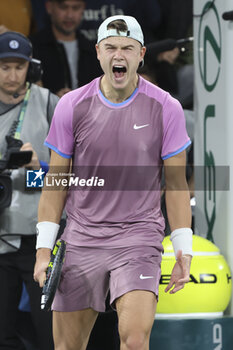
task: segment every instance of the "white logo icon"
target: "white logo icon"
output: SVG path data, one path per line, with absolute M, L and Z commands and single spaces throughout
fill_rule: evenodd
M 143 128 L 149 126 L 149 124 L 148 124 L 137 126 L 135 123 L 133 128 L 135 129 L 135 130 Z
M 153 276 L 144 276 L 142 273 L 140 276 L 140 279 L 150 279 L 155 277 Z
M 9 43 L 9 47 L 12 49 L 18 49 L 19 47 L 19 42 L 15 40 L 11 40 Z
M 43 187 L 44 183 L 44 178 L 45 172 L 41 169 L 37 170 L 27 170 L 26 187 L 33 187 L 37 188 L 39 187 Z

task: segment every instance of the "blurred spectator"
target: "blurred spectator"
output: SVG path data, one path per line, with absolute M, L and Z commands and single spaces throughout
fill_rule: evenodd
M 155 40 L 154 33 L 160 22 L 160 7 L 157 0 L 126 0 L 86 0 L 86 8 L 84 14 L 83 20 L 81 26 L 81 30 L 84 35 L 91 41 L 96 42 L 97 34 L 97 30 L 99 26 L 107 17 L 121 14 L 134 16 L 139 22 L 143 29 L 145 40 L 146 43 Z
M 0 289 L 0 349 L 24 349 L 17 332 L 17 323 L 18 307 L 22 291 L 22 282 L 24 282 L 29 295 L 32 320 L 35 328 L 37 345 L 39 350 L 53 350 L 51 314 L 43 312 L 40 307 L 41 291 L 38 285 L 33 279 L 33 273 L 36 252 L 35 248 L 36 236 L 35 227 L 37 219 L 37 208 L 40 195 L 40 191 L 36 190 L 26 191 L 25 187 L 26 169 L 35 170 L 48 168 L 49 154 L 47 148 L 43 145 L 58 97 L 52 94 L 48 90 L 31 83 L 34 74 L 38 72 L 32 61 L 32 46 L 29 40 L 22 34 L 8 31 L 0 35 L 0 154 L 2 175 L 1 184 L 3 188 L 1 192 L 12 196 L 8 202 L 7 197 L 1 197 L 0 216 L 0 278 L 3 282 Z M 27 160 L 23 159 L 21 165 L 18 169 L 13 170 L 8 161 L 8 156 L 12 150 L 17 151 L 14 159 L 19 160 L 21 156 L 26 155 L 21 151 L 28 151 L 32 158 Z M 12 179 L 12 189 L 7 184 L 6 179 Z
M 78 29 L 82 19 L 85 6 L 85 0 L 47 0 L 46 7 L 48 13 L 51 21 L 45 28 L 31 37 L 33 48 L 34 57 L 41 60 L 44 73 L 42 77 L 43 86 L 49 89 L 60 97 L 67 92 L 83 85 L 89 82 L 101 73 L 100 65 L 96 57 L 95 48 L 83 35 Z

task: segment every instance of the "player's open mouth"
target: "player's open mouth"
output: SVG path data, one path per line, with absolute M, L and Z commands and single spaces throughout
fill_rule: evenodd
M 124 73 L 125 74 L 127 70 L 125 66 L 121 65 L 114 65 L 112 69 L 114 75 L 116 79 L 124 77 Z

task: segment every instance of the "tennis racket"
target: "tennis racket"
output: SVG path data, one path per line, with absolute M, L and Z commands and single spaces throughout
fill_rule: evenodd
M 51 257 L 46 273 L 46 279 L 45 283 L 43 287 L 41 301 L 41 309 L 46 310 L 46 311 L 50 310 L 58 285 L 60 280 L 63 262 L 64 262 L 66 246 L 66 242 L 62 240 L 58 240 L 52 252 Z

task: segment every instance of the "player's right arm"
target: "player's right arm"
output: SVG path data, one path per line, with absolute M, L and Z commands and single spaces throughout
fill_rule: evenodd
M 34 270 L 34 280 L 38 282 L 41 288 L 42 287 L 46 278 L 46 271 L 49 263 L 53 242 L 56 238 L 56 231 L 58 231 L 60 219 L 65 205 L 67 192 L 67 186 L 65 187 L 56 184 L 53 188 L 46 189 L 46 185 L 43 189 L 39 204 L 38 215 L 38 223 L 42 231 L 39 235 L 42 233 L 42 239 L 39 244 L 43 246 L 38 248 L 38 237 L 37 238 L 37 247 L 36 262 Z M 69 158 L 65 158 L 53 151 L 51 151 L 51 158 L 49 171 L 47 175 L 48 177 L 59 172 L 63 174 L 68 173 L 70 169 L 71 159 Z M 51 248 L 47 247 L 51 245 Z

